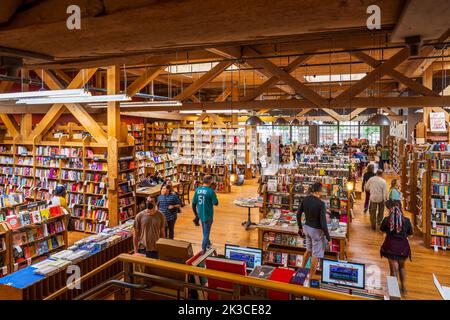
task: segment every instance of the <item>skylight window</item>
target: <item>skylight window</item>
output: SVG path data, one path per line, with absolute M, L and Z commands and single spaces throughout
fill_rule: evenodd
M 304 76 L 306 82 L 336 82 L 353 81 L 357 81 L 365 77 L 367 73 L 355 73 L 353 74 L 343 74 L 321 75 L 315 75 L 317 76 L 312 75 Z
M 210 71 L 213 68 L 219 63 L 217 62 L 208 62 L 206 63 L 196 63 L 190 64 L 176 65 L 172 65 L 166 68 L 165 71 L 172 74 L 183 74 L 189 77 L 191 73 L 201 73 Z M 226 69 L 227 71 L 232 70 L 237 70 L 237 68 L 234 64 L 232 65 Z

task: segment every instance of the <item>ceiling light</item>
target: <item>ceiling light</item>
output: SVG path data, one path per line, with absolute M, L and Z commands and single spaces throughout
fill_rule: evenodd
M 246 110 L 206 110 L 205 113 L 207 113 L 212 114 L 210 113 L 217 114 L 233 114 L 244 113 L 248 113 L 248 111 Z M 180 110 L 180 112 L 178 113 L 185 114 L 193 114 L 198 113 L 203 111 L 199 110 Z
M 288 122 L 283 118 L 277 118 L 277 120 L 273 123 L 276 125 L 286 125 Z
M 20 104 L 34 105 L 43 104 L 69 103 L 80 103 L 99 102 L 122 101 L 128 101 L 132 98 L 123 94 L 118 95 L 110 95 L 88 96 L 84 96 L 62 97 L 56 97 L 34 98 L 30 98 L 20 99 L 15 103 Z
M 6 93 L 0 94 L 0 100 L 14 100 L 30 98 L 54 97 L 77 96 L 90 96 L 89 92 L 83 89 L 69 89 L 65 90 L 48 90 L 32 91 L 26 92 Z
M 264 123 L 258 116 L 252 115 L 254 116 L 251 116 L 247 119 L 245 124 L 249 126 L 265 125 L 264 124 Z
M 340 74 L 322 75 L 304 76 L 305 81 L 308 82 L 337 82 L 352 81 L 356 81 L 361 79 L 365 77 L 367 73 L 355 73 L 351 74 Z
M 138 107 L 175 107 L 184 105 L 179 101 L 169 100 L 164 100 L 162 101 L 145 101 L 125 102 L 121 102 L 120 105 L 122 107 L 131 107 L 129 108 Z M 104 103 L 92 103 L 87 105 L 91 106 L 89 107 L 96 108 L 106 108 L 108 104 Z
M 378 113 L 368 119 L 366 123 L 366 124 L 371 125 L 389 126 L 391 123 L 390 119 L 386 116 L 383 114 L 378 114 Z
M 300 123 L 300 121 L 296 118 L 294 119 L 289 123 L 292 125 L 299 125 Z

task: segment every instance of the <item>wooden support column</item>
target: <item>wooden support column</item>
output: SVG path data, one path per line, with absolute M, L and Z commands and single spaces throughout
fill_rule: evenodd
M 16 139 L 17 138 L 18 138 L 20 134 L 20 130 L 19 126 L 14 118 L 14 116 L 9 114 L 0 114 L 0 118 L 6 127 L 11 136 Z
M 119 224 L 120 220 L 118 206 L 118 197 L 117 184 L 119 167 L 118 166 L 119 149 L 118 145 L 120 140 L 121 134 L 120 109 L 120 102 L 108 102 L 107 113 L 108 139 L 108 160 L 107 164 L 108 168 L 108 189 L 109 219 L 111 227 Z M 107 68 L 107 95 L 114 95 L 120 93 L 120 68 L 116 65 Z M 132 87 L 134 87 L 133 92 L 138 92 L 143 85 L 152 77 L 144 77 L 146 78 L 139 81 L 139 85 L 136 85 L 137 81 Z
M 29 136 L 32 131 L 32 114 L 23 114 L 22 117 L 20 125 L 20 134 L 23 140 L 24 139 L 25 139 Z

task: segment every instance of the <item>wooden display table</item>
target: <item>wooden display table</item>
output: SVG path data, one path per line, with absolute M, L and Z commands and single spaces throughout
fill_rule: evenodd
M 273 232 L 281 234 L 292 235 L 298 236 L 298 226 L 290 226 L 286 227 L 278 226 L 269 226 L 257 225 L 256 228 L 258 228 L 258 240 L 259 248 L 265 249 L 263 238 L 264 232 Z M 334 252 L 326 251 L 326 254 L 334 254 L 338 256 L 336 258 L 344 260 L 346 256 L 346 242 L 347 238 L 345 229 L 340 232 L 336 232 L 330 231 L 330 235 L 331 239 L 338 240 L 339 244 L 339 252 Z M 275 251 L 288 253 L 293 254 L 300 254 L 300 250 L 304 251 L 305 247 L 290 246 L 281 244 L 277 244 L 273 242 L 268 246 L 271 251 Z
M 162 184 L 160 184 L 150 187 L 138 187 L 136 190 L 136 197 L 140 197 L 144 198 L 151 197 L 156 197 L 160 195 L 161 191 Z M 178 182 L 173 182 L 172 185 L 173 188 L 178 190 L 180 183 Z
M 61 269 L 56 273 L 47 277 L 40 275 L 34 274 L 32 266 L 29 266 L 0 279 L 0 300 L 41 300 L 67 285 L 67 279 L 73 274 L 68 272 L 67 268 Z M 133 244 L 132 237 L 127 237 L 109 247 L 94 253 L 75 264 L 80 267 L 81 272 L 80 277 L 95 269 L 112 259 L 123 253 L 128 253 L 133 251 Z M 109 279 L 117 277 L 123 270 L 123 264 L 119 262 L 110 266 L 81 284 L 81 289 L 77 289 L 69 290 L 58 298 L 65 300 L 70 300 L 95 287 L 99 284 Z

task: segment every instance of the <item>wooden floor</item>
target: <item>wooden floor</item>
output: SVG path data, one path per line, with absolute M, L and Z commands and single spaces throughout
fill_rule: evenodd
M 236 207 L 232 201 L 238 197 L 255 196 L 257 191 L 256 181 L 247 181 L 242 187 L 233 186 L 230 194 L 218 194 L 219 200 L 219 205 L 215 210 L 214 221 L 211 234 L 213 245 L 219 253 L 223 253 L 225 243 L 257 247 L 257 230 L 246 231 L 241 224 L 246 218 L 248 209 Z M 406 299 L 441 299 L 433 283 L 432 273 L 435 273 L 444 285 L 450 285 L 450 252 L 441 251 L 437 252 L 424 247 L 422 239 L 414 236 L 411 241 L 412 255 L 412 262 L 407 262 L 407 291 Z M 369 215 L 363 213 L 361 209 L 363 200 L 357 200 L 354 211 L 354 219 L 350 229 L 350 240 L 348 248 L 348 260 L 366 264 L 366 268 L 373 264 L 381 270 L 381 285 L 385 286 L 385 279 L 389 272 L 387 260 L 380 258 L 379 250 L 384 238 L 383 233 L 371 231 Z M 189 205 L 182 209 L 176 224 L 175 239 L 185 240 L 192 243 L 195 252 L 200 251 L 202 236 L 201 227 L 197 227 L 192 223 L 193 215 L 192 210 Z M 70 232 L 69 242 L 75 241 L 84 235 L 80 233 Z M 258 221 L 259 215 L 257 209 L 252 209 L 252 220 Z

